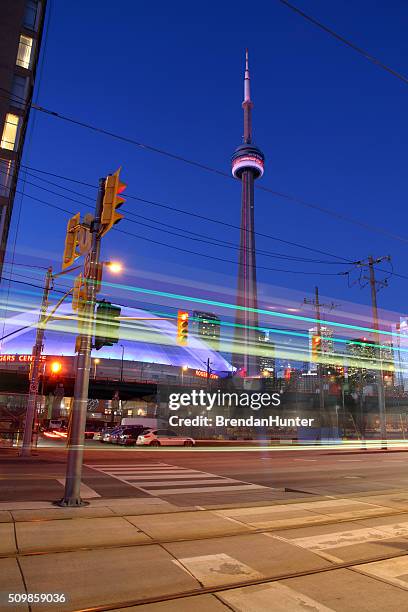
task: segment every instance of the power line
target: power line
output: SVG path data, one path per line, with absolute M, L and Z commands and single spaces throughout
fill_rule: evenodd
M 126 199 L 134 199 L 141 202 L 158 207 L 206 221 L 218 224 L 228 228 L 241 230 L 240 226 L 197 213 L 177 208 L 168 204 L 161 203 L 136 196 L 126 193 Z M 351 264 L 354 261 L 334 254 L 299 243 L 283 239 L 273 235 L 255 231 L 255 235 L 273 240 L 294 247 L 303 249 L 340 260 L 342 263 Z M 52 175 L 65 180 L 72 180 L 79 183 L 80 181 L 59 175 Z M 33 168 L 30 169 L 50 175 L 51 173 Z M 87 186 L 93 187 L 94 186 L 88 183 L 80 182 Z
M 296 247 L 308 250 L 341 260 L 339 263 L 354 265 L 355 261 L 344 258 L 335 254 L 310 247 L 302 244 L 284 240 L 268 234 L 264 234 L 260 232 L 255 232 L 255 234 L 264 237 L 281 242 Z M 159 203 L 126 194 L 128 198 L 132 198 L 166 208 L 170 210 L 183 213 L 189 215 L 194 216 L 235 229 L 240 229 L 239 226 L 201 215 Z M 39 199 L 28 194 L 24 194 L 28 197 L 40 203 L 54 208 L 72 215 L 73 211 L 61 207 Z M 116 231 L 128 234 L 143 240 L 155 242 L 146 238 L 117 228 L 112 228 Z M 63 176 L 53 174 L 53 176 L 67 180 L 71 180 L 89 186 L 93 185 Z M 395 272 L 391 275 L 408 281 L 408 276 L 406 276 Z M 209 256 L 191 251 L 183 250 L 186 252 L 209 258 L 212 258 Z M 161 244 L 170 248 L 181 250 L 173 245 L 169 245 L 155 241 L 157 244 Z M 275 270 L 270 268 L 266 268 L 258 267 L 261 269 L 266 269 L 272 271 L 285 271 L 279 269 Z M 52 174 L 44 171 L 33 168 L 33 170 L 47 174 Z M 216 259 L 230 263 L 236 263 L 228 260 Z M 87 205 L 76 200 L 74 201 L 83 206 Z M 320 275 L 336 275 L 328 273 L 320 273 Z M 388 273 L 388 271 L 377 268 L 377 270 Z M 344 272 L 339 274 L 345 275 L 349 272 Z M 302 273 L 298 271 L 291 271 L 294 273 Z M 127 211 L 129 213 L 138 216 L 134 213 Z M 323 262 L 327 264 L 332 262 Z M 306 272 L 304 274 L 313 274 Z M 63 189 L 65 187 L 59 186 Z M 55 194 L 62 196 L 62 194 Z M 316 260 L 314 263 L 318 263 Z
M 165 156 L 223 177 L 231 180 L 235 180 L 231 174 L 210 166 L 170 152 L 166 150 L 143 143 L 136 140 L 72 118 L 57 112 L 32 103 L 32 107 L 36 110 L 65 121 L 104 135 L 132 144 L 146 150 Z M 380 227 L 373 226 L 324 207 L 307 202 L 299 198 L 257 184 L 255 188 L 286 200 L 315 210 L 349 223 L 357 225 L 369 231 L 386 235 L 394 239 L 408 242 L 408 239 L 395 235 Z
M 115 231 L 150 243 L 165 247 L 185 253 L 203 257 L 204 258 L 231 264 L 236 265 L 237 261 L 229 260 L 204 253 L 200 253 L 189 249 L 186 249 L 152 239 L 120 229 L 114 228 Z M 325 276 L 337 276 L 345 273 L 335 273 L 313 272 L 299 271 L 284 269 L 264 267 L 265 266 L 257 266 L 257 269 L 260 269 L 268 271 L 288 273 L 293 274 Z M 69 214 L 73 216 L 74 212 L 50 203 L 35 197 L 28 194 L 23 194 L 27 197 L 37 202 Z M 17 189 L 16 193 L 20 193 Z
M 176 226 L 171 225 L 127 210 L 125 219 L 129 222 L 137 224 L 172 235 L 197 241 L 224 248 L 231 248 L 235 250 L 244 250 L 231 241 L 222 240 Z M 345 265 L 344 262 L 325 261 L 300 257 L 292 256 L 286 254 L 267 251 L 258 248 L 256 253 L 269 257 L 281 259 L 288 261 L 296 261 L 306 263 Z M 57 196 L 62 197 L 75 203 L 81 206 L 86 206 L 86 204 L 70 197 L 26 180 L 26 184 L 30 185 Z M 131 219 L 128 215 L 132 217 L 155 223 L 162 226 L 184 232 L 187 236 L 154 226 Z M 87 196 L 71 190 L 67 190 L 71 193 L 93 200 L 92 196 Z M 66 189 L 62 186 L 47 180 L 47 184 L 52 184 L 62 189 Z M 30 177 L 36 175 L 29 173 Z M 43 180 L 39 177 L 34 177 L 40 180 Z
M 398 72 L 389 66 L 385 64 L 380 60 L 341 35 L 336 32 L 313 17 L 307 14 L 286 0 L 277 0 L 282 4 L 308 21 L 353 50 L 378 67 L 405 83 L 408 84 L 408 77 Z

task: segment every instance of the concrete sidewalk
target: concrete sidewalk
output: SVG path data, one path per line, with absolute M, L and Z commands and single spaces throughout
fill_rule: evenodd
M 408 492 L 388 494 L 262 505 L 198 509 L 194 507 L 180 508 L 159 499 L 93 500 L 90 506 L 77 509 L 56 508 L 45 502 L 0 504 L 0 610 L 41 610 L 45 604 L 6 604 L 9 593 L 34 593 L 64 594 L 66 601 L 47 604 L 48 610 L 67 611 L 116 609 L 127 610 L 212 610 L 263 611 L 271 609 L 288 612 L 307 609 L 342 612 L 389 611 L 408 609 Z

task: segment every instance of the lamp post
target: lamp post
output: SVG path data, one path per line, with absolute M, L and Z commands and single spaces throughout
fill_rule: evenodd
M 188 369 L 188 367 L 187 365 L 183 365 L 181 368 L 181 383 L 183 387 L 184 381 L 184 371 L 185 373 Z
M 96 379 L 97 368 L 97 364 L 101 363 L 99 358 L 95 358 L 94 361 L 94 379 Z
M 120 382 L 123 382 L 123 377 L 124 359 L 124 355 L 125 349 L 124 345 L 120 344 L 120 345 L 122 349 L 121 359 L 120 376 Z

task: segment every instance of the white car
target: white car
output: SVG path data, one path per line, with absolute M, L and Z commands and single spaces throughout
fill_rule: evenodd
M 136 443 L 139 446 L 145 445 L 154 446 L 181 446 L 190 447 L 195 446 L 195 440 L 190 437 L 180 436 L 174 431 L 167 429 L 160 429 L 158 430 L 150 430 L 138 436 Z

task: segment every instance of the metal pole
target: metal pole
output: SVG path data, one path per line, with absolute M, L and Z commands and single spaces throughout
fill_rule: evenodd
M 39 381 L 39 370 L 41 357 L 43 348 L 44 336 L 44 322 L 46 315 L 48 304 L 48 299 L 52 281 L 52 268 L 48 267 L 46 274 L 41 307 L 36 334 L 36 339 L 32 353 L 33 359 L 31 363 L 30 380 L 29 392 L 27 404 L 27 408 L 22 446 L 20 456 L 30 456 L 32 448 L 33 427 L 35 418 Z
M 375 273 L 374 268 L 374 260 L 372 256 L 369 256 L 368 260 L 369 264 L 369 277 L 371 290 L 372 306 L 373 317 L 374 341 L 377 346 L 376 350 L 378 361 L 377 379 L 378 401 L 381 436 L 381 447 L 385 449 L 387 448 L 387 430 L 386 425 L 385 402 L 384 383 L 383 378 L 381 350 L 378 345 L 380 344 L 378 314 Z
M 120 376 L 120 382 L 123 382 L 123 376 L 124 358 L 124 350 L 125 350 L 123 345 L 121 345 L 122 349 L 121 363 Z
M 319 398 L 319 411 L 320 433 L 320 441 L 322 438 L 322 434 L 324 414 L 324 393 L 323 380 L 322 365 L 320 359 L 317 364 L 318 376 Z M 321 327 L 321 322 L 320 307 L 318 287 L 316 285 L 315 290 L 315 305 L 316 311 L 317 331 L 317 335 L 320 339 L 320 357 L 321 359 L 322 350 Z
M 57 504 L 63 506 L 81 506 L 87 504 L 81 498 L 80 492 L 82 473 L 85 432 L 91 359 L 92 339 L 93 334 L 98 272 L 100 251 L 100 239 L 99 232 L 105 186 L 105 178 L 99 180 L 99 187 L 95 210 L 95 217 L 91 227 L 92 239 L 91 249 L 89 255 L 89 264 L 84 275 L 87 282 L 87 298 L 84 308 L 80 313 L 82 321 L 79 337 L 79 348 L 77 360 L 77 368 L 74 391 L 74 400 L 72 408 L 72 425 L 68 442 L 68 454 L 64 497 Z

